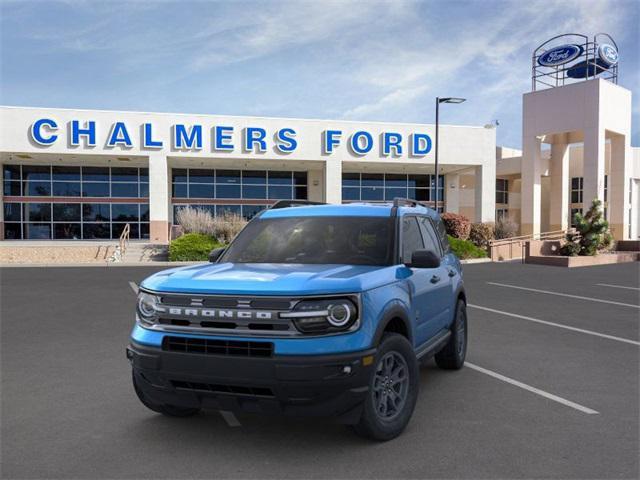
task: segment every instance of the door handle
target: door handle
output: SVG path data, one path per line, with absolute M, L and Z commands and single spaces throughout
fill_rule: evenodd
M 439 282 L 440 281 L 440 277 L 436 275 L 433 275 L 430 280 L 430 282 L 434 284 Z
M 454 277 L 456 275 L 456 271 L 452 269 L 448 271 L 448 276 L 450 277 Z

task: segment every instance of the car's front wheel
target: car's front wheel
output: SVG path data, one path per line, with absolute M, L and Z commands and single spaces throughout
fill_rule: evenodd
M 132 377 L 134 389 L 141 403 L 149 409 L 153 411 L 167 416 L 176 417 L 186 417 L 194 415 L 198 413 L 201 410 L 197 408 L 185 408 L 173 405 L 155 403 L 144 394 L 138 383 L 135 372 L 132 372 Z
M 395 438 L 404 430 L 412 415 L 417 400 L 419 389 L 419 373 L 418 364 L 412 346 L 406 338 L 398 334 L 385 334 L 380 345 L 374 361 L 375 366 L 370 380 L 368 394 L 364 403 L 362 415 L 359 422 L 353 427 L 358 434 L 375 440 L 384 441 Z

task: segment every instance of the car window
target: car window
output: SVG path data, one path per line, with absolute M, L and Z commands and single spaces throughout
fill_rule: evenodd
M 411 216 L 412 217 L 404 217 L 402 223 L 403 227 L 402 232 L 402 263 L 410 263 L 412 255 L 415 250 L 419 250 L 424 248 L 422 237 L 415 217 Z
M 438 236 L 434 230 L 431 222 L 428 218 L 424 217 L 419 217 L 418 221 L 420 226 L 420 230 L 422 234 L 424 243 L 424 248 L 428 250 L 432 250 L 437 256 L 442 256 L 442 252 L 439 241 Z
M 305 216 L 268 219 L 259 218 L 252 221 L 241 231 L 222 257 L 221 262 L 249 263 L 339 264 L 362 265 L 388 265 L 392 263 L 394 250 L 394 220 L 390 217 L 357 217 Z
M 439 236 L 443 251 L 444 256 L 445 255 L 451 252 L 450 246 L 449 244 L 445 226 L 441 218 L 434 221 L 438 235 Z

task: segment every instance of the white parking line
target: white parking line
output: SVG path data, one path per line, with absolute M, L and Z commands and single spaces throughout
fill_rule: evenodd
M 473 304 L 468 304 L 468 307 L 470 307 L 498 314 L 512 317 L 537 323 L 582 333 L 612 340 L 630 344 L 640 346 L 640 342 L 632 340 L 600 333 L 594 331 L 582 329 L 535 318 L 498 310 Z
M 610 304 L 640 309 L 640 305 L 629 304 L 607 300 L 581 296 L 562 293 L 531 288 L 512 285 L 493 282 L 487 282 L 487 284 L 504 287 L 528 291 L 571 298 L 595 302 Z
M 510 378 L 493 371 L 484 368 L 469 362 L 465 362 L 465 366 L 477 371 L 485 374 L 497 379 L 518 387 L 536 394 L 574 409 L 586 414 L 599 414 L 599 412 L 579 404 L 575 403 L 563 398 Z
M 640 288 L 636 287 L 623 286 L 619 285 L 609 284 L 601 283 L 597 283 L 596 286 L 602 286 L 614 288 L 627 289 L 631 290 L 640 291 Z
M 129 284 L 131 288 L 136 295 L 138 294 L 138 289 L 139 291 L 137 284 L 134 282 L 130 281 Z
M 220 410 L 220 413 L 224 420 L 225 420 L 229 427 L 241 427 L 241 424 L 233 412 L 229 411 Z

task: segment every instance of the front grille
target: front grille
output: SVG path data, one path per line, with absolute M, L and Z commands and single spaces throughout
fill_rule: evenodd
M 238 395 L 242 395 L 268 397 L 274 397 L 273 391 L 269 388 L 264 387 L 240 386 L 214 384 L 210 384 L 184 381 L 172 380 L 171 383 L 174 388 L 182 390 L 198 391 L 202 392 L 219 393 Z
M 241 341 L 192 338 L 183 337 L 166 336 L 163 341 L 162 348 L 166 351 L 211 355 L 222 355 L 248 357 L 271 357 L 273 353 L 273 343 L 266 342 Z

